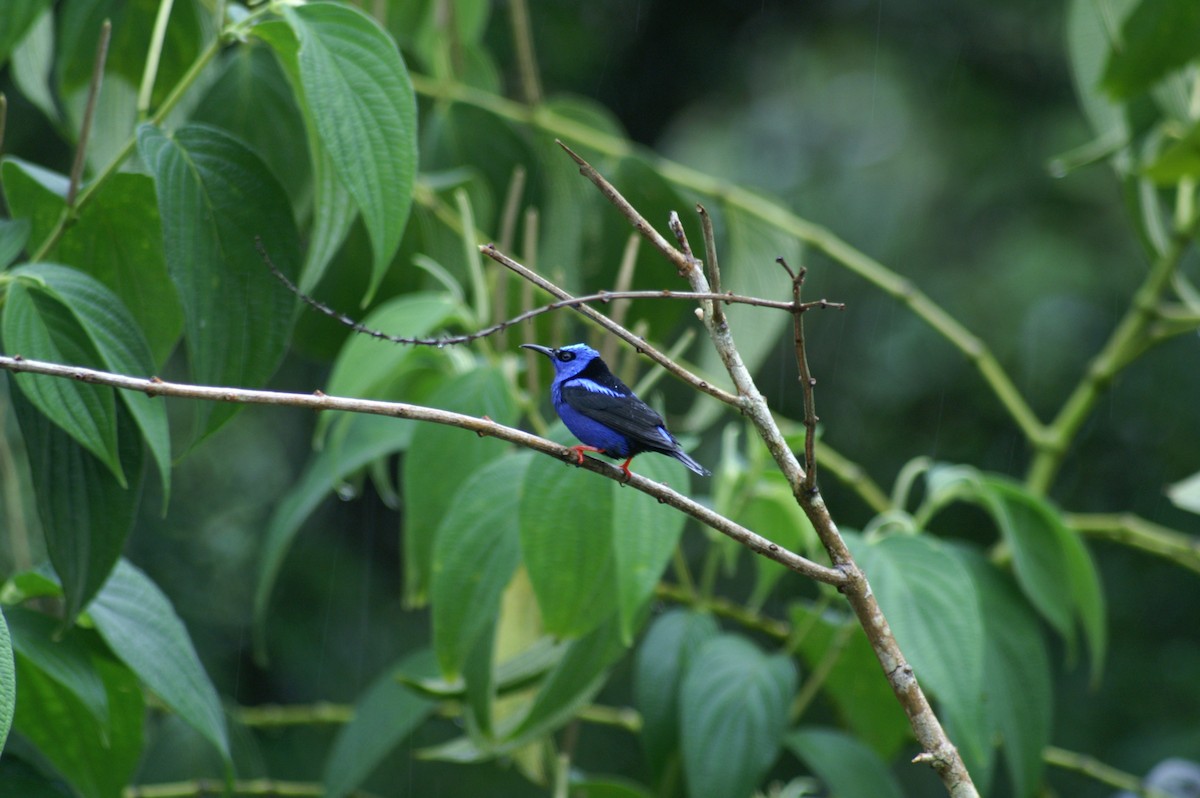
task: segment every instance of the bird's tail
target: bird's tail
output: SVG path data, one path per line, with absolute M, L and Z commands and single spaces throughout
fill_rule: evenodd
M 676 449 L 669 454 L 681 462 L 691 470 L 701 476 L 710 476 L 711 472 L 705 468 L 686 453 L 679 449 Z

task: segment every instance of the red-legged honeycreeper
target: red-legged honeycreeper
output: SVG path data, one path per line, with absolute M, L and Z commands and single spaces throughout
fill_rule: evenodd
M 582 464 L 584 451 L 596 452 L 615 459 L 626 458 L 621 467 L 627 479 L 632 477 L 628 465 L 633 457 L 643 452 L 655 452 L 675 458 L 702 477 L 711 473 L 683 451 L 659 414 L 636 396 L 605 364 L 596 350 L 582 343 L 557 348 L 528 344 L 520 345 L 549 357 L 556 371 L 551 390 L 554 407 L 564 424 L 584 444 L 570 448 L 575 452 L 578 464 Z

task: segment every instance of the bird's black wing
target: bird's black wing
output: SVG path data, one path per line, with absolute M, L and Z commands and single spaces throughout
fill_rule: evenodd
M 565 382 L 561 388 L 562 399 L 580 413 L 628 438 L 635 450 L 675 451 L 678 447 L 677 441 L 666 430 L 664 421 L 660 415 L 626 388 L 627 393 L 621 394 L 605 385 L 613 393 L 587 388 L 582 375 Z

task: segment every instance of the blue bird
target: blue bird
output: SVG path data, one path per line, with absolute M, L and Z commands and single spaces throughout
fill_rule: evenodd
M 584 445 L 570 447 L 575 452 L 578 464 L 582 464 L 584 451 L 596 452 L 615 459 L 626 458 L 621 467 L 628 479 L 632 476 L 628 466 L 633 457 L 643 452 L 655 452 L 675 458 L 702 477 L 711 473 L 683 451 L 659 414 L 636 396 L 605 364 L 597 351 L 584 344 L 575 344 L 559 348 L 551 348 L 534 344 L 521 344 L 522 348 L 538 351 L 550 358 L 555 370 L 551 391 L 555 410 L 566 426 Z

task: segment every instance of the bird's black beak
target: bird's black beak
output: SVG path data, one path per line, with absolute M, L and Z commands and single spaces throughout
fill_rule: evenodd
M 520 347 L 530 349 L 541 353 L 552 359 L 554 356 L 554 350 L 551 348 L 535 344 L 521 344 Z

